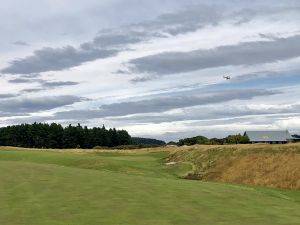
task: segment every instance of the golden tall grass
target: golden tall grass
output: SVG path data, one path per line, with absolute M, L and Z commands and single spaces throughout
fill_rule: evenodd
M 246 184 L 267 186 L 272 187 L 286 188 L 295 189 L 300 189 L 300 154 L 292 153 L 277 154 L 263 153 L 257 153 L 249 155 L 243 156 L 238 156 L 226 158 L 220 158 L 217 162 L 215 168 L 216 173 L 209 174 L 206 178 L 207 180 L 227 182 Z
M 289 144 L 285 145 L 239 145 L 217 146 L 195 146 L 183 148 L 180 148 L 170 154 L 169 161 L 190 162 L 195 165 L 195 170 L 191 173 L 188 174 L 187 178 L 205 180 L 253 185 L 283 188 L 296 189 L 300 189 L 300 144 Z

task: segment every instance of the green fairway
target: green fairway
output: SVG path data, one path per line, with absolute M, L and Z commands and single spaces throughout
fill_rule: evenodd
M 177 178 L 192 168 L 187 164 L 164 166 L 163 159 L 168 153 L 143 153 L 139 154 L 115 153 L 99 153 L 81 154 L 32 151 L 0 150 L 0 225 L 92 225 L 178 225 L 219 225 L 254 225 L 280 224 L 293 225 L 300 225 L 300 192 L 276 189 L 258 188 L 234 185 L 185 180 Z

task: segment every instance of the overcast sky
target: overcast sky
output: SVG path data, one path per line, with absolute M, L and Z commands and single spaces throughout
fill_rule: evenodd
M 57 122 L 64 125 L 81 123 L 90 127 L 103 125 L 128 130 L 132 136 L 152 137 L 168 141 L 196 135 L 205 135 L 211 137 L 220 137 L 230 134 L 241 133 L 247 130 L 287 129 L 294 133 L 300 133 L 300 0 L 277 1 L 271 0 L 260 1 L 222 0 L 211 1 L 205 0 L 42 0 L 11 0 L 2 3 L 0 10 L 0 126 L 23 123 L 42 122 Z M 232 80 L 223 79 L 223 75 L 230 75 Z

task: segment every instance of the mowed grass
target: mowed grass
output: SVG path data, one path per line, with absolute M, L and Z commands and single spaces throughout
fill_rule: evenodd
M 169 154 L 165 152 L 152 153 L 146 152 L 137 154 L 131 153 L 67 153 L 32 151 L 7 150 L 1 149 L 0 154 L 0 224 L 9 225 L 51 225 L 95 225 L 99 224 L 110 225 L 187 225 L 191 224 L 202 225 L 219 224 L 225 225 L 280 224 L 293 225 L 300 224 L 300 192 L 276 189 L 258 188 L 244 186 L 185 180 L 177 177 L 191 169 L 188 164 L 181 164 L 170 166 L 164 165 L 163 160 Z
M 51 164 L 70 167 L 105 171 L 109 171 L 132 175 L 138 175 L 148 177 L 172 177 L 183 174 L 192 168 L 189 164 L 182 163 L 171 167 L 164 165 L 163 159 L 169 154 L 166 152 L 130 153 L 130 151 L 127 153 L 109 152 L 105 153 L 101 152 L 89 153 L 68 153 L 53 151 L 37 151 L 33 150 L 29 151 L 16 149 L 9 149 L 5 150 L 0 148 L 0 161 L 16 161 L 29 162 L 41 164 Z

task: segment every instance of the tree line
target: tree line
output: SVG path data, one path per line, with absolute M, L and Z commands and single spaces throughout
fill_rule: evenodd
M 169 143 L 171 144 L 175 144 L 179 146 L 188 145 L 188 146 L 197 144 L 210 145 L 215 145 L 234 144 L 246 144 L 250 142 L 248 136 L 240 135 L 242 134 L 238 134 L 236 135 L 230 135 L 224 138 L 212 138 L 210 139 L 204 136 L 198 136 L 190 138 L 181 139 L 178 143 Z
M 100 129 L 99 127 L 89 128 L 85 126 L 83 127 L 79 124 L 75 126 L 70 125 L 66 127 L 56 123 L 49 124 L 43 123 L 35 123 L 33 124 L 24 124 L 4 127 L 0 128 L 0 146 L 9 146 L 33 148 L 82 148 L 86 149 L 95 147 L 96 146 L 101 146 L 112 147 L 122 145 L 129 145 L 133 143 L 131 137 L 126 130 L 106 129 L 103 125 Z
M 136 137 L 132 137 L 133 144 L 138 145 L 165 145 L 166 143 L 164 141 L 151 138 L 146 138 Z

